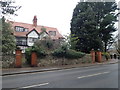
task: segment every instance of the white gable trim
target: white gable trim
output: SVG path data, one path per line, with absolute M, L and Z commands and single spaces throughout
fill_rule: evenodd
M 39 37 L 38 32 L 37 34 L 34 30 L 30 32 L 27 36 L 29 37 L 38 38 Z
M 29 46 L 33 46 L 35 41 L 39 38 L 39 34 L 34 30 L 31 31 L 31 32 L 27 34 L 27 45 Z

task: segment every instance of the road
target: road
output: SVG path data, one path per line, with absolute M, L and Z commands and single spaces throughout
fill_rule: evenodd
M 41 72 L 25 74 L 16 75 L 4 76 L 1 78 L 3 79 L 2 86 L 4 88 L 14 88 L 18 89 L 27 88 L 118 88 L 118 64 L 111 64 L 107 65 L 102 65 L 86 67 L 82 67 L 69 69 L 59 70 L 55 71 Z

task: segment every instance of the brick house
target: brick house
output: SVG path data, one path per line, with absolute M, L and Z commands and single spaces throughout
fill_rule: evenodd
M 24 23 L 20 22 L 16 22 L 10 21 L 10 22 L 14 29 L 14 35 L 16 38 L 16 45 L 20 47 L 22 50 L 24 54 L 25 49 L 28 47 L 33 46 L 34 42 L 39 39 L 42 40 L 42 38 L 46 37 L 44 36 L 48 36 L 53 40 L 59 40 L 63 39 L 63 37 L 59 32 L 57 29 L 58 28 L 49 27 L 45 26 L 37 25 L 37 18 L 35 15 L 33 19 L 33 24 Z M 41 29 L 45 29 L 45 32 L 41 33 L 43 30 Z

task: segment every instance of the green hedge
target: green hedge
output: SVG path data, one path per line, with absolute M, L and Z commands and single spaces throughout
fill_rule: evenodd
M 81 52 L 78 52 L 74 50 L 69 49 L 71 50 L 68 50 L 65 57 L 68 58 L 72 58 L 70 59 L 74 58 L 72 59 L 77 58 L 82 58 L 85 54 Z
M 81 52 L 77 52 L 77 51 L 71 49 L 67 49 L 67 47 L 63 46 L 62 47 L 56 50 L 52 53 L 53 56 L 58 57 L 58 58 L 63 57 L 71 59 L 74 59 L 83 57 L 85 54 Z

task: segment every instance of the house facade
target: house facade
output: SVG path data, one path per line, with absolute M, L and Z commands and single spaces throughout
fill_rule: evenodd
M 26 38 L 27 42 L 28 47 L 29 46 L 33 46 L 35 41 L 38 39 L 39 39 L 39 33 L 34 29 L 32 30 L 27 34 L 26 33 L 27 40 Z
M 24 54 L 25 50 L 25 49 L 31 46 L 33 46 L 35 41 L 39 39 L 40 40 L 41 40 L 45 37 L 48 36 L 53 40 L 59 40 L 63 39 L 63 37 L 59 32 L 57 29 L 58 28 L 49 27 L 45 26 L 37 25 L 37 18 L 35 15 L 33 19 L 33 24 L 24 23 L 20 22 L 16 22 L 10 21 L 11 24 L 14 29 L 14 35 L 16 38 L 16 46 L 19 46 L 22 50 Z

